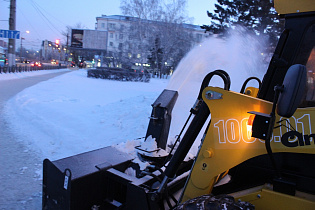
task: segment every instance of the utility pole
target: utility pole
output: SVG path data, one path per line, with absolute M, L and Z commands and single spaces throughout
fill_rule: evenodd
M 68 63 L 68 54 L 69 52 L 68 47 L 69 49 L 68 45 L 69 43 L 68 42 L 69 36 L 69 32 L 67 32 L 67 36 L 66 45 L 66 51 L 65 60 L 67 65 Z
M 16 0 L 10 0 L 10 9 L 9 26 L 9 30 L 15 30 L 16 28 Z M 15 39 L 9 39 L 8 58 L 8 62 L 9 66 L 14 66 L 15 64 Z

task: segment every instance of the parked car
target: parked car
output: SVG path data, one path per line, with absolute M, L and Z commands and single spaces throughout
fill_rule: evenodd
M 59 63 L 58 60 L 52 59 L 51 62 L 51 64 L 58 64 Z
M 34 66 L 41 67 L 43 65 L 39 62 L 31 62 L 31 66 L 33 67 Z

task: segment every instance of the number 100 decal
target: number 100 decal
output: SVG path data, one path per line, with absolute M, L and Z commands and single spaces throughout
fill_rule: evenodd
M 264 141 L 256 138 L 251 138 L 251 126 L 248 125 L 248 118 L 244 118 L 242 119 L 225 119 L 227 120 L 220 119 L 214 123 L 214 132 L 217 131 L 218 137 L 218 142 L 221 144 L 225 144 L 229 143 L 233 144 L 244 143 L 253 143 L 257 141 L 264 143 Z M 281 136 L 286 133 L 290 131 L 297 131 L 305 135 L 313 134 L 312 133 L 310 114 L 304 114 L 298 118 L 295 115 L 288 119 L 280 117 L 278 124 L 276 121 L 275 127 L 278 127 L 273 131 L 273 135 L 271 141 L 277 142 L 281 142 Z M 296 139 L 291 139 L 292 142 L 296 141 Z

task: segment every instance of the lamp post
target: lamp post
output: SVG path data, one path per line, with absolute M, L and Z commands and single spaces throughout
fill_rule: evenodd
M 20 61 L 22 64 L 22 48 L 23 50 L 22 44 L 22 40 L 25 40 L 25 38 L 21 36 L 21 41 L 20 54 Z M 26 34 L 28 34 L 31 32 L 28 30 L 24 32 L 28 33 Z
M 26 38 L 22 37 L 21 36 L 21 41 L 20 54 L 20 61 L 22 64 L 22 40 Z

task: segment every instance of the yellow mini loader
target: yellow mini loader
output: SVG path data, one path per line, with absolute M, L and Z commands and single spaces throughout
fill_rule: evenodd
M 285 19 L 285 28 L 280 38 L 270 63 L 259 88 L 243 87 L 241 93 L 230 91 L 230 78 L 224 70 L 216 70 L 209 73 L 203 80 L 197 100 L 191 111 L 191 118 L 179 136 L 180 142 L 166 157 L 152 157 L 139 152 L 139 158 L 151 164 L 143 170 L 133 161 L 133 157 L 118 151 L 111 146 L 54 161 L 44 160 L 43 177 L 43 209 L 191 209 L 315 209 L 315 4 L 314 0 L 274 0 L 276 11 Z M 146 137 L 151 136 L 156 139 L 159 148 L 165 149 L 171 118 L 171 113 L 178 94 L 176 91 L 164 90 L 154 103 Z M 205 124 L 207 127 L 201 140 L 199 151 L 194 159 L 184 160 L 187 154 Z M 212 76 L 219 76 L 224 82 L 223 88 L 209 86 Z M 127 168 L 135 169 L 136 175 L 132 176 L 125 173 Z M 211 117 L 210 123 L 206 120 Z

